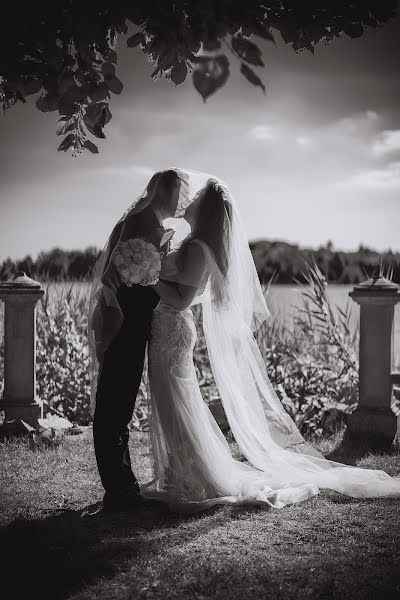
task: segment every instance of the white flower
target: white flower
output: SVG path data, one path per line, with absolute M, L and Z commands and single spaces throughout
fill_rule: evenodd
M 119 254 L 116 254 L 114 258 L 114 262 L 117 267 L 121 267 L 124 263 L 125 262 L 123 257 L 118 253 Z
M 159 252 L 153 244 L 140 238 L 132 238 L 118 243 L 113 256 L 114 263 L 124 283 L 129 286 L 134 284 L 149 285 L 158 281 L 159 273 L 161 269 L 161 257 Z

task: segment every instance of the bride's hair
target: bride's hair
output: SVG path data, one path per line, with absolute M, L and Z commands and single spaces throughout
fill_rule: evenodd
M 181 245 L 177 257 L 178 265 L 184 262 L 188 246 L 193 238 L 195 238 L 205 242 L 212 252 L 219 269 L 225 278 L 227 273 L 229 260 L 229 248 L 232 208 L 226 197 L 224 190 L 220 183 L 214 179 L 209 179 L 199 198 L 199 204 L 197 208 L 195 224 L 191 232 L 185 239 Z

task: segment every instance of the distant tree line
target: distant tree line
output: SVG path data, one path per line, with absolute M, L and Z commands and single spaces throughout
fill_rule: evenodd
M 299 246 L 282 241 L 272 241 L 262 240 L 250 242 L 250 247 L 261 282 L 267 282 L 274 275 L 276 283 L 293 283 L 293 278 L 303 280 L 302 276 L 305 266 L 304 262 L 312 264 L 313 258 L 329 282 L 351 284 L 363 281 L 375 271 L 381 268 L 385 274 L 392 270 L 392 280 L 400 284 L 400 252 L 393 253 L 390 249 L 382 254 L 361 245 L 357 251 L 347 252 L 336 250 L 331 242 L 316 249 L 299 248 Z M 56 247 L 40 253 L 35 261 L 29 255 L 20 260 L 13 261 L 8 258 L 0 264 L 0 280 L 10 279 L 19 271 L 24 271 L 28 276 L 41 279 L 64 280 L 87 280 L 91 278 L 95 264 L 101 252 L 97 247 L 89 247 L 84 250 L 66 250 Z
M 33 278 L 57 280 L 84 280 L 90 278 L 94 267 L 100 254 L 100 250 L 95 247 L 89 247 L 84 250 L 65 250 L 58 247 L 55 247 L 47 251 L 43 251 L 39 253 L 35 261 L 28 255 L 22 259 L 14 261 L 8 258 L 0 264 L 0 280 L 6 280 L 11 278 L 19 271 L 23 271 L 29 276 Z
M 347 252 L 334 249 L 332 242 L 328 241 L 326 245 L 315 249 L 307 249 L 281 241 L 271 241 L 264 240 L 251 242 L 250 247 L 261 282 L 267 282 L 275 272 L 276 276 L 275 283 L 293 283 L 293 278 L 303 281 L 302 273 L 305 267 L 304 262 L 312 264 L 313 258 L 329 283 L 351 284 L 361 282 L 372 275 L 374 271 L 382 271 L 385 275 L 390 274 L 394 282 L 400 283 L 400 252 L 393 253 L 391 250 L 381 253 L 360 245 L 357 251 Z

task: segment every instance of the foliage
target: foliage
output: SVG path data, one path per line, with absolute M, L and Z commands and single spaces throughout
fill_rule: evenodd
M 294 277 L 305 283 L 306 281 L 303 275 L 304 262 L 312 264 L 314 260 L 324 276 L 329 282 L 346 283 L 357 283 L 366 279 L 382 264 L 393 267 L 393 280 L 400 283 L 400 253 L 394 253 L 389 250 L 383 254 L 361 246 L 355 252 L 344 252 L 334 249 L 332 243 L 328 241 L 326 245 L 316 249 L 299 248 L 298 246 L 281 241 L 272 241 L 262 240 L 249 243 L 260 279 L 265 284 L 276 272 L 276 283 L 291 283 Z M 51 280 L 85 280 L 91 278 L 100 250 L 94 247 L 89 247 L 83 250 L 65 250 L 56 247 L 46 251 L 42 251 L 34 262 L 29 255 L 22 259 L 13 261 L 9 257 L 0 264 L 0 280 L 11 279 L 17 271 L 24 270 L 30 277 Z
M 344 308 L 331 305 L 327 293 L 328 283 L 315 261 L 304 267 L 305 286 L 298 282 L 302 287 L 303 307 L 297 307 L 293 330 L 277 319 L 265 322 L 256 335 L 259 346 L 264 356 L 269 376 L 284 406 L 303 434 L 321 434 L 337 410 L 339 416 L 351 412 L 358 400 L 358 361 L 356 353 L 358 341 L 358 328 L 354 329 L 350 303 Z M 60 288 L 59 284 L 47 284 L 45 295 L 38 308 L 38 327 L 37 378 L 38 394 L 53 410 L 82 425 L 90 422 L 87 334 L 87 287 L 73 283 Z M 196 305 L 193 309 L 197 331 L 197 338 L 194 354 L 195 367 L 203 397 L 207 403 L 220 399 L 211 371 L 202 326 L 201 307 Z M 148 375 L 146 365 L 130 428 L 143 431 L 147 429 L 147 401 Z M 277 276 L 277 272 L 263 288 L 266 295 Z
M 37 395 L 55 413 L 81 425 L 86 425 L 92 420 L 90 409 L 89 355 L 87 337 L 88 296 L 78 284 L 68 284 L 63 287 L 57 286 L 53 283 L 46 283 L 45 293 L 38 306 L 37 315 L 37 344 L 36 367 Z M 145 430 L 147 426 L 147 368 L 145 368 L 131 424 L 131 429 Z
M 56 301 L 50 301 L 49 285 L 39 305 L 37 319 L 37 391 L 39 398 L 46 400 L 50 406 L 63 414 L 67 419 L 86 425 L 90 419 L 90 406 L 88 402 L 89 376 L 89 359 L 86 333 L 87 325 L 85 299 L 73 292 L 73 288 L 62 289 Z
M 301 248 L 297 245 L 281 241 L 260 240 L 251 242 L 250 246 L 259 277 L 262 282 L 267 282 L 274 272 L 278 274 L 277 283 L 291 283 L 294 279 L 306 284 L 307 280 L 304 276 L 304 263 L 311 265 L 315 263 L 327 281 L 343 284 L 358 283 L 371 276 L 373 271 L 377 269 L 382 265 L 391 265 L 393 272 L 393 280 L 400 283 L 400 252 L 393 253 L 390 249 L 386 252 L 380 253 L 361 245 L 356 251 L 346 252 L 335 249 L 329 240 L 325 246 L 314 249 Z
M 0 280 L 5 280 L 10 279 L 19 271 L 24 271 L 28 276 L 44 280 L 61 281 L 72 280 L 77 281 L 91 278 L 96 263 L 100 254 L 100 250 L 94 247 L 88 247 L 84 250 L 66 250 L 56 247 L 46 251 L 40 252 L 35 262 L 28 254 L 23 259 L 12 261 L 9 257 L 0 264 Z
M 289 332 L 282 324 L 261 328 L 257 333 L 257 340 L 265 358 L 270 378 L 285 408 L 296 423 L 301 432 L 321 434 L 331 409 L 340 409 L 343 413 L 351 412 L 355 407 L 358 400 L 358 362 L 356 351 L 358 331 L 352 332 L 351 325 L 351 308 L 349 301 L 345 309 L 331 306 L 327 294 L 327 282 L 315 262 L 312 266 L 306 264 L 304 275 L 308 285 L 302 287 L 304 309 L 300 308 L 295 318 L 295 326 L 293 332 Z
M 132 2 L 128 0 L 100 0 L 84 2 L 69 0 L 40 0 L 22 7 L 17 3 L 9 3 L 3 7 L 0 43 L 0 100 L 4 111 L 19 101 L 25 102 L 28 95 L 41 92 L 35 106 L 43 112 L 59 111 L 60 116 L 56 134 L 64 137 L 58 148 L 60 152 L 73 148 L 73 156 L 85 149 L 97 154 L 98 147 L 86 137 L 88 132 L 97 138 L 106 138 L 103 129 L 112 117 L 109 107 L 111 93 L 120 94 L 124 88 L 116 72 L 117 59 L 116 44 L 118 35 L 128 35 L 128 21 L 138 29 L 126 41 L 128 48 L 139 48 L 153 65 L 152 78 L 166 77 L 176 85 L 182 84 L 190 72 L 195 87 L 204 101 L 226 83 L 231 72 L 227 51 L 239 60 L 242 74 L 249 82 L 265 91 L 265 86 L 253 68 L 265 65 L 253 36 L 275 43 L 272 29 L 278 32 L 286 44 L 290 44 L 295 52 L 307 50 L 314 54 L 314 47 L 322 41 L 327 44 L 344 34 L 353 38 L 361 36 L 368 27 L 376 28 L 397 15 L 396 0 L 356 0 L 350 3 L 344 1 L 314 0 L 300 3 L 295 0 L 276 1 L 242 0 L 144 0 Z

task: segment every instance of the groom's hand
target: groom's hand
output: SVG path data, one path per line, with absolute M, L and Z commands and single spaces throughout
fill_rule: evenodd
M 168 252 L 169 248 L 170 240 L 175 233 L 173 229 L 164 229 L 163 227 L 159 227 L 153 232 L 151 241 L 154 243 L 158 250 L 162 252 Z

